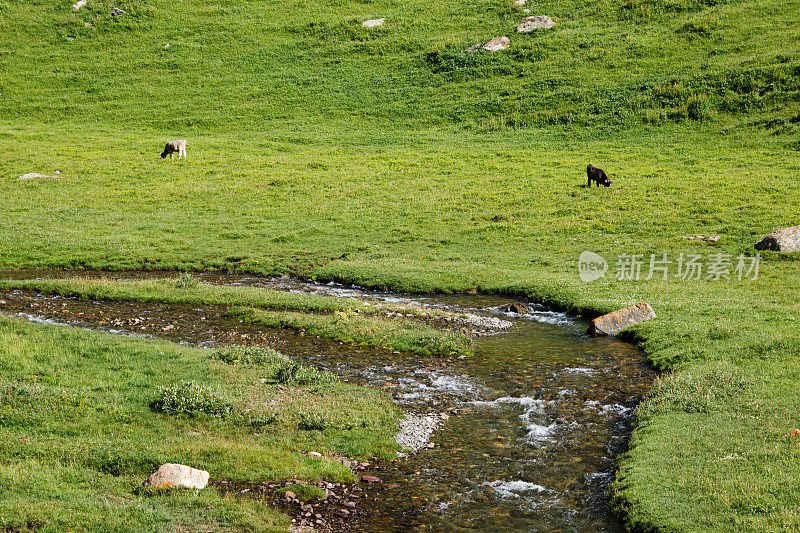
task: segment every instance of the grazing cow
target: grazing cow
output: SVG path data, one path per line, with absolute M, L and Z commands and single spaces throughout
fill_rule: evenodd
M 612 180 L 608 178 L 603 170 L 590 164 L 587 167 L 587 187 L 591 187 L 592 181 L 596 182 L 596 186 L 604 185 L 606 187 L 610 187 L 612 183 Z
M 164 159 L 168 154 L 174 161 L 174 153 L 178 152 L 179 155 L 178 160 L 182 155 L 185 160 L 186 158 L 186 148 L 187 140 L 176 140 L 167 142 L 163 152 L 161 154 L 161 158 Z

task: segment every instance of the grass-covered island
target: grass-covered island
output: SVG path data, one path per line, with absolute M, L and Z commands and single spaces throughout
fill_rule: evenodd
M 795 0 L 548 0 L 518 6 L 508 0 L 445 3 L 429 1 L 92 0 L 75 10 L 72 0 L 37 1 L 0 0 L 0 268 L 180 269 L 292 274 L 394 290 L 503 292 L 540 301 L 587 316 L 647 300 L 659 315 L 629 334 L 664 373 L 639 409 L 629 452 L 621 459 L 612 503 L 633 531 L 800 530 L 800 440 L 790 432 L 800 426 L 799 254 L 762 253 L 756 272 L 736 270 L 740 262 L 752 266 L 753 243 L 772 229 L 799 224 L 800 6 Z M 345 469 L 297 455 L 308 432 L 288 430 L 276 441 L 254 441 L 238 387 L 256 387 L 253 363 L 233 364 L 184 347 L 51 328 L 4 319 L 0 323 L 0 529 L 182 528 L 194 513 L 210 528 L 257 529 L 281 518 L 214 493 L 141 496 L 133 479 L 162 459 L 208 454 L 213 466 L 244 478 L 267 475 L 252 468 L 254 453 L 287 454 L 292 474 L 346 479 Z M 224 402 L 226 417 L 155 412 L 150 405 L 163 386 L 196 382 L 201 377 Z M 396 416 L 387 399 L 377 395 L 357 413 L 387 439 Z M 586 284 L 578 277 L 578 256 L 593 250 L 610 262 L 606 276 Z M 557 26 L 524 34 L 514 32 L 526 10 L 553 18 Z M 591 163 L 605 169 L 614 186 L 586 189 L 585 167 Z M 160 160 L 165 141 L 187 138 L 187 160 Z M 500 52 L 466 51 L 472 45 L 508 35 L 511 46 Z M 355 454 L 385 454 L 384 441 L 366 442 Z M 685 261 L 694 255 L 704 271 L 687 274 Z M 365 30 L 361 21 L 384 17 L 385 25 Z M 718 243 L 684 237 L 719 234 Z M 639 275 L 630 267 L 635 255 L 644 262 Z M 296 419 L 274 422 L 299 429 Z M 19 180 L 27 172 L 51 176 Z

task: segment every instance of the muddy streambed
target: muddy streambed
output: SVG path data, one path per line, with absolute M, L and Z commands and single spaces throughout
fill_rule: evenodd
M 422 296 L 385 294 L 334 285 L 324 285 L 290 279 L 204 274 L 198 276 L 203 282 L 242 285 L 429 306 L 501 318 L 514 323 L 511 329 L 474 339 L 475 357 L 462 358 L 421 357 L 384 350 L 360 349 L 306 335 L 242 323 L 224 317 L 225 307 L 121 302 L 85 301 L 25 291 L 0 291 L 0 312 L 29 319 L 159 338 L 201 346 L 237 343 L 270 345 L 299 360 L 335 371 L 347 380 L 388 390 L 403 410 L 410 413 L 447 413 L 451 417 L 432 438 L 433 446 L 373 472 L 382 482 L 368 486 L 372 501 L 367 513 L 346 528 L 361 531 L 617 531 L 622 529 L 608 511 L 607 487 L 613 476 L 615 458 L 625 449 L 633 409 L 655 376 L 635 347 L 614 338 L 586 336 L 587 323 L 534 305 L 531 313 L 522 315 L 500 311 L 513 300 L 492 296 Z M 175 277 L 174 273 L 127 273 L 90 274 L 120 279 L 140 279 L 144 277 Z M 57 277 L 55 272 L 0 272 L 2 278 Z

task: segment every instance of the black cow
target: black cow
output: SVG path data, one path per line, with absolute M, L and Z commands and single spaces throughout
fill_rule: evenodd
M 592 181 L 596 182 L 596 186 L 600 186 L 601 184 L 607 187 L 610 187 L 612 183 L 612 180 L 608 178 L 603 170 L 591 164 L 587 166 L 587 187 L 591 187 Z

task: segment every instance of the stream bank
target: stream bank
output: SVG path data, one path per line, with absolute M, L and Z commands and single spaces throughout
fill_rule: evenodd
M 290 279 L 204 274 L 199 279 L 209 283 L 246 285 L 432 307 L 512 322 L 511 329 L 474 339 L 474 357 L 427 357 L 350 346 L 292 332 L 261 327 L 225 318 L 226 307 L 128 302 L 87 301 L 22 291 L 2 292 L 0 311 L 40 321 L 61 323 L 124 334 L 150 336 L 207 347 L 231 344 L 269 345 L 301 361 L 335 372 L 347 380 L 388 390 L 403 410 L 420 420 L 449 415 L 429 447 L 389 466 L 363 471 L 382 480 L 369 486 L 371 501 L 357 523 L 339 520 L 337 528 L 371 531 L 614 531 L 620 528 L 607 509 L 606 491 L 617 455 L 624 450 L 634 407 L 655 376 L 635 347 L 612 338 L 595 338 L 585 335 L 586 323 L 534 305 L 526 315 L 502 311 L 512 300 L 488 295 L 432 296 L 385 294 L 330 284 L 322 285 Z M 142 278 L 140 273 L 101 273 L 105 277 Z M 167 278 L 175 273 L 156 273 Z

